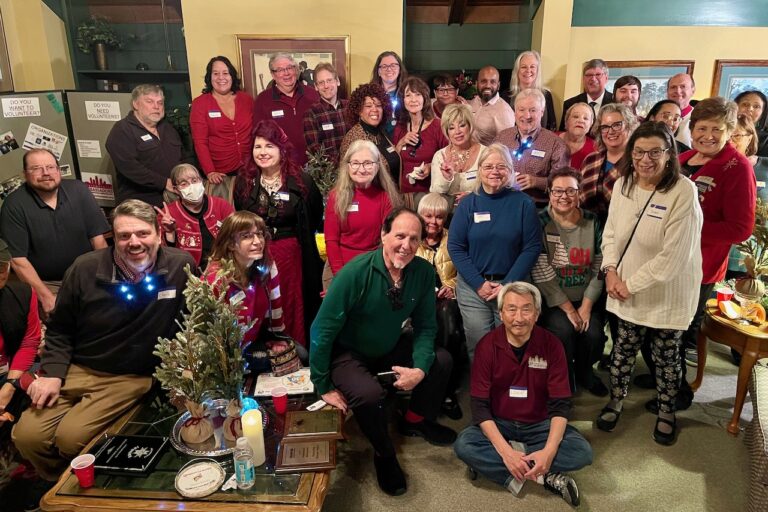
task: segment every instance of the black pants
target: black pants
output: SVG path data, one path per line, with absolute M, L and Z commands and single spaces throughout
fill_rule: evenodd
M 466 341 L 461 313 L 458 306 L 458 301 L 454 299 L 437 299 L 436 311 L 438 328 L 435 345 L 447 350 L 453 360 L 453 364 L 446 390 L 446 395 L 453 397 L 456 393 L 461 383 L 462 375 L 468 360 Z
M 349 406 L 353 411 L 360 427 L 380 456 L 392 456 L 395 452 L 388 434 L 386 417 L 384 413 L 384 402 L 387 392 L 375 377 L 376 373 L 390 370 L 393 365 L 412 367 L 412 335 L 404 332 L 393 351 L 375 360 L 370 360 L 359 354 L 346 350 L 334 352 L 330 369 L 331 379 L 335 386 L 344 396 Z M 412 391 L 409 409 L 420 416 L 434 420 L 439 413 L 452 367 L 451 355 L 445 349 L 436 348 L 434 362 L 424 378 Z

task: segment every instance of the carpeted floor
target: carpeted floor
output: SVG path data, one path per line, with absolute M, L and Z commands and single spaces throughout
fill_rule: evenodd
M 660 510 L 675 512 L 731 512 L 745 509 L 748 480 L 748 458 L 742 435 L 734 439 L 725 430 L 732 411 L 736 387 L 736 371 L 725 348 L 710 341 L 710 353 L 704 380 L 691 408 L 678 414 L 678 423 L 681 429 L 677 443 L 671 447 L 659 446 L 651 438 L 655 417 L 645 411 L 643 405 L 655 392 L 632 387 L 625 403 L 625 410 L 615 432 L 605 433 L 593 428 L 593 420 L 607 400 L 584 393 L 576 395 L 573 423 L 593 445 L 595 463 L 574 474 L 582 495 L 581 511 L 610 512 L 634 512 Z M 401 464 L 408 477 L 408 492 L 402 497 L 389 497 L 378 489 L 372 463 L 372 450 L 360 432 L 355 421 L 350 419 L 345 428 L 350 440 L 339 444 L 339 464 L 332 477 L 330 489 L 323 510 L 327 512 L 378 512 L 404 510 L 415 512 L 439 511 L 450 512 L 517 510 L 529 512 L 573 510 L 563 500 L 529 481 L 519 499 L 483 478 L 470 482 L 465 466 L 455 456 L 451 448 L 435 447 L 418 438 L 404 438 L 393 432 Z M 465 391 L 462 396 L 465 418 L 459 421 L 440 419 L 443 423 L 459 430 L 469 424 L 468 398 Z M 751 406 L 748 402 L 742 414 L 742 427 L 751 417 Z M 689 381 L 695 376 L 695 368 L 689 367 Z M 601 371 L 602 379 L 607 383 L 607 375 Z

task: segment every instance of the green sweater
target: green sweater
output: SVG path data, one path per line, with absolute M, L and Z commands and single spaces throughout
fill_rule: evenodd
M 394 310 L 386 292 L 391 288 L 389 273 L 384 264 L 382 248 L 355 257 L 336 274 L 311 328 L 310 335 L 311 342 L 310 357 L 311 379 L 318 394 L 324 394 L 334 389 L 330 374 L 330 366 L 334 345 L 338 345 L 367 359 L 375 359 L 391 352 L 400 338 L 404 321 L 411 317 L 414 332 L 413 349 L 413 367 L 428 372 L 434 360 L 434 342 L 436 334 L 435 289 L 435 272 L 426 260 L 415 257 L 403 270 L 402 309 Z

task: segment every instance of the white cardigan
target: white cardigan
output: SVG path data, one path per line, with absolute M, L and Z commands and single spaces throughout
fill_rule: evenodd
M 454 196 L 464 192 L 471 192 L 475 190 L 476 184 L 479 179 L 478 172 L 478 164 L 480 155 L 485 147 L 481 144 L 476 158 L 469 168 L 455 176 L 451 181 L 445 179 L 440 169 L 450 146 L 443 148 L 436 152 L 432 160 L 431 167 L 431 181 L 430 192 L 434 192 Z
M 701 235 L 703 216 L 695 186 L 689 179 L 681 177 L 671 190 L 664 193 L 656 192 L 645 211 L 623 259 L 617 270 L 619 276 L 626 284 L 632 296 L 623 302 L 611 298 L 607 298 L 607 310 L 624 320 L 638 325 L 661 329 L 687 330 L 695 312 L 702 278 Z M 622 193 L 623 177 L 615 183 L 602 240 L 603 266 L 615 266 L 628 240 L 639 214 L 652 192 L 634 186 L 628 197 Z

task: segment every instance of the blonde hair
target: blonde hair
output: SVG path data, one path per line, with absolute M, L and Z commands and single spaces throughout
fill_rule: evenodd
M 602 116 L 611 113 L 616 113 L 621 114 L 625 129 L 630 136 L 637 127 L 639 123 L 636 117 L 629 107 L 621 103 L 609 103 L 601 107 L 598 113 L 591 129 L 592 135 L 596 143 L 596 147 L 599 152 L 605 150 L 605 146 L 603 142 L 600 127 Z
M 471 109 L 468 105 L 460 104 L 452 104 L 447 106 L 443 112 L 441 120 L 441 129 L 446 138 L 448 138 L 448 130 L 451 124 L 455 122 L 464 123 L 468 125 L 470 129 L 470 136 L 474 142 L 474 122 Z
M 521 91 L 518 75 L 522 59 L 527 56 L 532 56 L 536 59 L 537 67 L 537 75 L 534 82 L 533 87 L 538 89 L 542 89 L 541 68 L 541 55 L 536 50 L 530 50 L 520 53 L 516 58 L 510 81 L 510 95 L 513 96 Z
M 424 196 L 419 202 L 417 210 L 417 213 L 421 216 L 427 212 L 431 211 L 437 214 L 447 214 L 449 209 L 449 204 L 446 198 L 441 193 L 431 192 Z
M 508 147 L 500 143 L 496 142 L 484 148 L 480 153 L 478 160 L 478 167 L 479 173 L 484 162 L 493 154 L 497 154 L 502 158 L 509 169 L 509 176 L 504 186 L 506 188 L 513 188 L 515 183 L 514 166 Z M 480 179 L 477 179 L 475 184 L 474 191 L 477 194 L 482 187 L 482 183 Z

